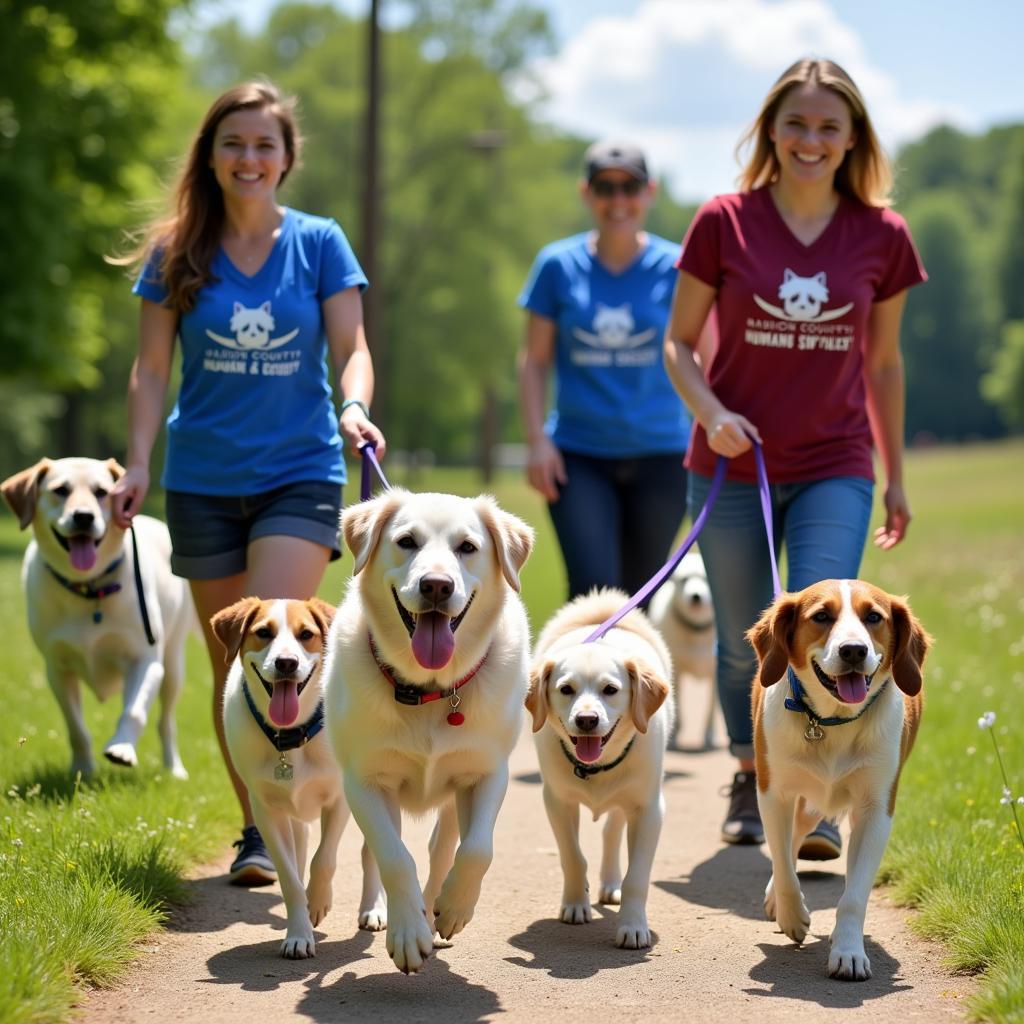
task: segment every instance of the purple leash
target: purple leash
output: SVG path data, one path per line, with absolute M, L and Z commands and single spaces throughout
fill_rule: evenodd
M 361 478 L 361 501 L 369 500 L 372 496 L 373 482 L 374 473 L 385 491 L 391 488 L 385 476 L 375 453 L 376 444 L 372 441 L 368 441 L 359 446 L 362 455 Z
M 659 587 L 663 584 L 693 545 L 704 526 L 724 482 L 728 460 L 726 456 L 719 456 L 706 500 L 688 535 L 662 568 L 617 612 L 594 630 L 583 642 L 587 643 L 599 640 L 630 612 L 636 608 Z M 781 591 L 778 569 L 774 548 L 770 493 L 761 445 L 752 441 L 757 471 L 759 494 L 769 549 L 773 579 L 774 592 L 777 596 Z

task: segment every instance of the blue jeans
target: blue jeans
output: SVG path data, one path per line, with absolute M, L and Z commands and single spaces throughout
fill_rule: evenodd
M 753 732 L 750 708 L 751 685 L 757 666 L 756 655 L 744 636 L 773 598 L 771 567 L 757 484 L 726 480 L 698 541 L 707 571 L 715 609 L 718 652 L 717 685 L 733 756 L 744 758 L 753 757 Z M 861 477 L 839 477 L 808 482 L 770 486 L 776 553 L 784 543 L 788 560 L 787 591 L 798 591 L 821 579 L 857 577 L 869 525 L 874 484 Z M 696 518 L 706 498 L 711 478 L 690 474 L 690 516 Z
M 561 487 L 559 499 L 548 506 L 566 566 L 570 599 L 587 592 L 593 587 L 618 586 L 631 595 L 642 587 L 664 563 L 686 511 L 687 478 L 682 452 L 625 458 L 602 458 L 562 451 L 568 482 Z

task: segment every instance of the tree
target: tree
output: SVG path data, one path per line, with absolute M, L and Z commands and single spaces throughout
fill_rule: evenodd
M 905 211 L 929 275 L 929 282 L 909 293 L 903 336 L 907 384 L 907 408 L 906 427 L 908 438 L 924 435 L 947 440 L 973 436 L 995 436 L 1002 432 L 997 416 L 980 394 L 980 377 L 993 346 L 994 329 L 984 312 L 972 246 L 972 222 L 952 191 L 932 190 L 914 199 Z
M 998 408 L 1002 417 L 1009 426 L 1018 431 L 1024 430 L 1024 320 L 1005 323 L 1002 334 L 1002 343 L 994 357 L 992 366 L 982 379 L 982 393 Z

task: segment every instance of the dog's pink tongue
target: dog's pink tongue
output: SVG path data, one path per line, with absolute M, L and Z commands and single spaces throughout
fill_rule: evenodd
M 575 748 L 575 755 L 578 760 L 585 763 L 591 763 L 595 761 L 600 757 L 602 749 L 601 740 L 600 736 L 581 736 L 577 738 Z
M 863 674 L 853 673 L 847 673 L 837 677 L 836 681 L 838 694 L 841 700 L 847 703 L 854 704 L 861 703 L 867 696 L 867 680 Z
M 88 571 L 92 569 L 96 560 L 96 548 L 92 539 L 86 535 L 73 536 L 68 539 L 70 560 L 73 567 L 79 571 Z
M 412 640 L 412 651 L 417 661 L 422 667 L 433 670 L 443 668 L 452 658 L 455 644 L 450 618 L 438 612 L 425 612 L 418 614 Z
M 277 727 L 287 727 L 293 724 L 298 716 L 299 710 L 298 691 L 297 682 L 291 680 L 275 681 L 269 707 L 269 714 L 272 721 Z

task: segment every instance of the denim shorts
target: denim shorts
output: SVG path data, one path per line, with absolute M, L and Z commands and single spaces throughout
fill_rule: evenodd
M 262 493 L 244 496 L 220 496 L 168 490 L 166 494 L 166 517 L 173 547 L 171 564 L 174 574 L 188 579 L 207 580 L 231 576 L 246 571 L 248 544 L 261 537 L 280 535 L 302 538 L 329 549 L 331 562 L 341 557 L 339 542 L 339 522 L 341 503 L 341 485 L 320 481 L 302 481 L 284 485 Z

